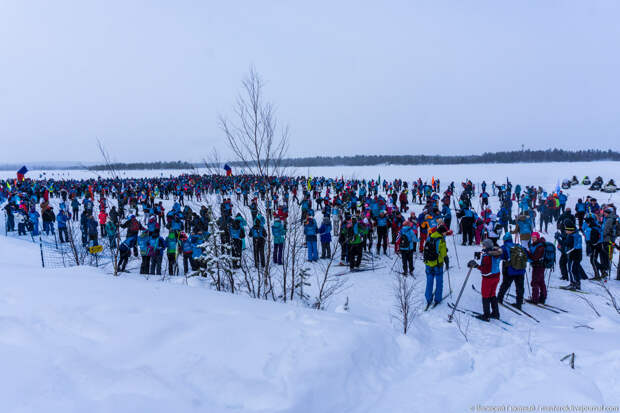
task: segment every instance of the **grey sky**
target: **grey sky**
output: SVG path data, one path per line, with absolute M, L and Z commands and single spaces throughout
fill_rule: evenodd
M 213 144 L 226 153 L 216 116 L 229 114 L 247 68 L 253 64 L 267 82 L 266 94 L 278 107 L 280 119 L 291 125 L 291 156 L 423 153 L 466 154 L 526 147 L 601 148 L 620 149 L 620 74 L 620 1 L 521 0 L 517 1 L 246 1 L 38 1 L 0 0 L 0 138 L 3 144 L 0 162 L 76 160 L 99 161 L 95 140 L 100 137 L 118 161 L 200 160 Z

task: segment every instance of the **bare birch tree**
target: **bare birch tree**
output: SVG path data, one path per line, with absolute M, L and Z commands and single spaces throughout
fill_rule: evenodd
M 120 244 L 121 240 L 120 235 L 120 226 L 120 222 L 114 223 L 116 227 L 116 246 L 114 247 L 111 242 L 108 242 L 108 245 L 112 259 L 113 267 L 113 275 L 118 276 L 120 252 Z M 109 154 L 101 140 L 97 138 L 97 145 L 104 162 L 105 167 L 108 174 L 111 179 L 115 180 L 119 179 L 119 174 L 114 165 Z M 95 201 L 93 198 L 93 202 Z
M 280 128 L 273 104 L 269 103 L 264 96 L 264 82 L 253 66 L 246 77 L 242 82 L 242 91 L 237 98 L 234 108 L 234 121 L 220 115 L 220 126 L 225 135 L 229 147 L 236 158 L 236 162 L 243 167 L 246 173 L 254 176 L 269 186 L 271 177 L 284 175 L 283 161 L 288 148 L 288 127 Z M 259 297 L 266 299 L 276 299 L 274 292 L 271 274 L 272 267 L 270 258 L 272 254 L 273 242 L 271 226 L 272 214 L 266 212 L 266 253 L 267 259 L 264 267 L 258 273 L 260 285 L 254 286 L 253 289 Z M 271 190 L 268 189 L 266 197 L 270 197 Z
M 415 300 L 416 295 L 415 293 L 416 287 L 419 282 L 413 277 L 408 277 L 395 273 L 394 276 L 394 284 L 393 288 L 395 300 L 393 316 L 399 322 L 403 332 L 406 335 L 414 319 L 418 315 L 420 304 Z

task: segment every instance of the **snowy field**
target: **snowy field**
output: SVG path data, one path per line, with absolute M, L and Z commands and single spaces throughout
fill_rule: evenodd
M 347 276 L 348 288 L 334 298 L 326 311 L 316 311 L 293 304 L 269 303 L 212 291 L 197 282 L 186 286 L 179 278 L 161 282 L 157 276 L 148 280 L 137 274 L 133 262 L 132 273 L 113 278 L 107 270 L 87 267 L 48 270 L 40 268 L 39 249 L 25 240 L 0 236 L 0 267 L 4 282 L 0 284 L 0 412 L 475 412 L 474 406 L 537 406 L 537 411 L 545 411 L 542 406 L 620 406 L 620 315 L 612 308 L 604 290 L 593 282 L 583 281 L 584 296 L 550 287 L 548 302 L 569 312 L 558 314 L 532 306 L 523 307 L 541 322 L 499 309 L 511 326 L 483 322 L 467 317 L 458 317 L 467 341 L 454 323 L 447 323 L 449 309 L 445 304 L 418 315 L 408 336 L 403 336 L 393 318 L 393 256 L 378 258 L 375 264 L 385 268 Z M 618 177 L 620 162 L 577 163 L 313 168 L 295 171 L 300 175 L 367 178 L 442 179 L 443 186 L 469 177 L 474 183 L 511 180 L 513 184 L 542 186 L 551 192 L 563 178 L 601 175 L 606 180 Z M 452 269 L 444 282 L 444 294 L 453 302 L 466 274 L 465 262 L 473 257 L 476 247 L 457 247 L 449 240 Z M 579 197 L 595 194 L 601 203 L 620 202 L 620 196 L 588 191 L 583 185 L 567 190 L 571 208 Z M 480 310 L 480 297 L 468 285 L 461 301 L 462 307 Z M 89 171 L 47 171 L 46 176 L 96 177 Z M 180 171 L 128 171 L 126 176 L 167 176 Z M 420 283 L 416 295 L 423 296 L 423 263 L 417 259 L 414 271 Z M 559 360 L 571 352 L 576 354 L 575 370 Z M 608 281 L 609 288 L 620 300 L 620 281 Z M 563 286 L 557 269 L 551 276 L 551 287 Z M 480 286 L 480 275 L 474 271 L 468 284 Z M 30 171 L 27 177 L 38 178 L 44 171 Z M 0 177 L 15 177 L 14 172 L 2 171 Z M 584 259 L 584 268 L 591 277 L 591 265 Z M 343 312 L 343 304 L 348 298 L 349 312 Z M 494 196 L 490 203 L 495 211 L 498 203 Z

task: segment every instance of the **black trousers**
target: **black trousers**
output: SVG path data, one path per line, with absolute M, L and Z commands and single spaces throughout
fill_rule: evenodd
M 265 266 L 265 255 L 264 253 L 265 241 L 263 238 L 253 239 L 253 244 L 254 262 L 257 269 L 260 262 L 260 266 L 263 267 Z
M 191 269 L 194 270 L 196 269 L 195 263 L 191 253 L 185 254 L 184 252 L 183 257 L 183 262 L 184 274 L 187 274 L 188 270 L 188 264 Z
M 281 244 L 274 244 L 273 257 L 273 263 L 282 265 L 283 263 L 282 259 L 283 253 L 283 243 L 279 243 Z
M 140 274 L 148 274 L 150 269 L 150 257 L 146 255 L 142 255 L 142 260 L 140 270 Z
M 503 274 L 502 282 L 500 286 L 498 294 L 498 298 L 499 302 L 503 302 L 505 295 L 510 288 L 513 282 L 514 282 L 516 289 L 516 302 L 519 306 L 523 304 L 524 288 L 524 275 L 508 275 L 505 271 Z
M 171 275 L 175 275 L 175 269 L 177 262 L 177 257 L 175 253 L 167 253 L 168 263 L 168 274 Z
M 118 264 L 118 269 L 121 271 L 125 271 L 126 266 L 128 262 L 128 260 L 131 254 L 131 252 L 129 250 L 125 252 L 120 252 L 120 258 Z
M 377 227 L 377 253 L 378 255 L 382 246 L 384 254 L 386 253 L 387 249 L 388 236 L 387 233 L 387 227 Z
M 322 242 L 321 245 L 321 258 L 331 258 L 331 246 L 329 242 L 325 243 Z
M 61 227 L 63 228 L 58 228 L 59 238 L 59 240 L 61 243 L 68 242 L 68 232 L 66 227 Z
M 232 240 L 232 248 L 233 264 L 233 268 L 240 268 L 241 264 L 242 244 L 242 240 L 237 238 L 236 238 Z
M 568 257 L 567 255 L 562 253 L 560 256 L 559 262 L 559 266 L 561 275 L 561 279 L 568 280 Z
M 349 263 L 350 269 L 352 269 L 359 268 L 362 258 L 362 247 L 361 243 L 359 244 L 349 244 Z
M 414 269 L 413 260 L 413 250 L 409 250 L 405 251 L 401 250 L 400 252 L 401 256 L 403 270 L 403 274 L 413 274 Z
M 463 245 L 467 244 L 472 245 L 474 242 L 474 232 L 473 223 L 469 220 L 462 222 L 463 226 L 462 228 L 463 232 L 463 236 L 462 241 Z

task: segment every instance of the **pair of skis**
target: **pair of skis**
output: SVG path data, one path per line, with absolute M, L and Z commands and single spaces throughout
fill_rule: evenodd
M 427 311 L 435 308 L 445 301 L 448 298 L 452 295 L 452 291 L 450 290 L 448 294 L 442 298 L 443 299 L 439 302 L 436 302 L 431 305 L 429 302 L 427 305 L 424 311 Z M 433 298 L 435 294 L 436 293 L 433 293 Z
M 482 319 L 483 314 L 476 311 L 462 308 L 458 308 L 452 303 L 448 303 L 448 306 L 452 309 L 454 314 L 455 311 L 472 317 L 484 322 L 488 322 Z M 495 320 L 498 321 L 508 326 L 513 326 L 512 324 L 506 321 L 501 319 Z M 496 325 L 504 330 L 508 331 L 508 328 L 501 325 Z M 494 320 L 496 319 L 492 319 L 490 320 Z
M 385 266 L 375 266 L 374 268 L 372 267 L 364 267 L 356 268 L 352 270 L 348 270 L 340 272 L 333 274 L 335 276 L 342 276 L 347 274 L 361 272 L 370 271 L 374 271 L 376 270 L 385 268 Z
M 519 309 L 510 304 L 509 304 L 501 302 L 499 304 L 503 307 L 518 315 L 524 315 L 530 318 L 536 322 L 539 323 L 540 321 L 532 315 L 522 309 Z M 481 294 L 479 290 L 472 284 L 472 289 L 477 292 Z

